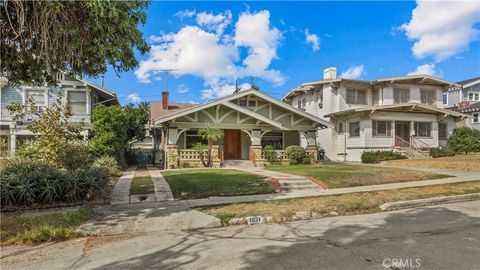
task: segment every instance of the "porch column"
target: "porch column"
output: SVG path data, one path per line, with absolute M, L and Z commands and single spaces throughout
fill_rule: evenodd
M 410 132 L 409 143 L 411 148 L 413 142 L 412 140 L 412 136 L 417 136 L 417 134 L 415 134 L 415 126 L 414 121 L 410 121 Z
M 13 156 L 15 155 L 16 147 L 16 135 L 13 130 L 14 129 L 10 129 L 10 155 Z
M 258 164 L 258 160 L 261 160 L 262 156 L 262 152 L 261 139 L 262 135 L 261 134 L 261 130 L 252 130 L 251 133 L 251 144 L 249 150 L 249 158 L 254 164 L 256 166 L 262 164 Z
M 179 163 L 178 148 L 177 142 L 178 138 L 178 129 L 175 127 L 170 127 L 168 128 L 167 139 L 167 150 L 165 154 L 166 166 L 167 169 L 172 168 L 177 168 Z
M 314 129 L 313 131 L 309 131 L 305 133 L 307 142 L 306 150 L 307 154 L 313 159 L 311 159 L 311 163 L 316 163 L 318 160 L 318 149 L 316 141 L 316 132 Z

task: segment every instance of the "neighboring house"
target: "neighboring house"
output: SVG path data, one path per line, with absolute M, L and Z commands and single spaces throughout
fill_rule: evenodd
M 401 151 L 409 157 L 424 156 L 426 148 L 446 145 L 448 139 L 457 123 L 467 117 L 467 115 L 442 108 L 443 93 L 449 88 L 458 84 L 426 75 L 420 75 L 379 79 L 372 81 L 345 79 L 336 77 L 336 68 L 332 67 L 324 70 L 324 80 L 308 82 L 289 92 L 284 98 L 298 108 L 323 119 L 333 124 L 335 128 L 318 131 L 318 140 L 325 153 L 327 159 L 338 161 L 361 161 L 361 155 L 364 151 L 387 150 Z
M 281 160 L 285 160 L 284 150 L 287 146 L 300 144 L 300 135 L 306 138 L 306 150 L 315 160 L 317 152 L 316 130 L 334 126 L 326 121 L 297 109 L 285 103 L 256 90 L 251 89 L 229 95 L 203 104 L 168 104 L 168 95 L 163 94 L 162 110 L 156 110 L 157 106 L 152 103 L 152 129 L 157 130 L 154 134 L 159 134 L 159 149 L 165 149 L 166 166 L 170 167 L 187 162 L 191 166 L 201 166 L 199 154 L 191 148 L 194 144 L 200 142 L 206 144 L 204 140 L 198 136 L 198 130 L 208 125 L 223 130 L 224 136 L 220 141 L 216 142 L 213 148 L 214 166 L 218 166 L 225 160 L 250 160 L 255 164 L 263 164 L 262 147 L 272 145 Z
M 1 104 L 0 117 L 0 135 L 2 142 L 1 154 L 4 156 L 10 153 L 14 153 L 17 146 L 36 136 L 26 128 L 33 117 L 28 115 L 20 121 L 14 121 L 6 106 L 14 102 L 25 104 L 31 97 L 34 101 L 36 106 L 40 109 L 47 107 L 54 103 L 59 91 L 64 99 L 69 98 L 71 103 L 71 108 L 74 114 L 71 120 L 72 124 L 78 123 L 83 120 L 85 124 L 81 134 L 84 139 L 87 139 L 90 133 L 91 125 L 90 117 L 93 109 L 96 104 L 105 104 L 107 105 L 118 104 L 118 100 L 116 94 L 102 87 L 82 79 L 69 77 L 62 74 L 58 85 L 53 87 L 20 85 L 21 86 L 9 86 L 7 82 L 2 81 L 0 95 Z
M 470 115 L 472 117 L 465 119 L 465 124 L 470 127 L 480 130 L 480 76 L 475 78 L 458 82 L 458 86 L 450 88 L 448 92 L 444 93 L 443 102 L 444 107 L 459 112 Z

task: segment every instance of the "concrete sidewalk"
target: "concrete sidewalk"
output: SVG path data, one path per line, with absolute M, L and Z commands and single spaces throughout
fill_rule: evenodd
M 126 204 L 130 203 L 130 188 L 131 182 L 134 176 L 135 171 L 135 167 L 130 167 L 119 179 L 115 185 L 112 191 L 112 196 L 111 203 L 112 205 L 121 204 Z
M 388 167 L 393 168 L 415 170 L 448 175 L 452 175 L 453 177 L 439 179 L 416 181 L 395 183 L 374 185 L 345 188 L 340 188 L 325 190 L 321 189 L 311 190 L 301 190 L 289 193 L 251 195 L 228 197 L 211 197 L 203 199 L 186 200 L 189 206 L 193 207 L 202 206 L 226 204 L 257 201 L 268 200 L 274 200 L 294 198 L 304 197 L 321 196 L 344 194 L 349 193 L 396 189 L 414 187 L 418 187 L 434 185 L 464 182 L 480 180 L 480 174 L 473 172 L 443 169 L 417 168 L 397 166 L 380 164 L 381 165 L 367 165 L 355 163 L 348 163 L 353 165 L 362 166 Z M 272 172 L 271 175 L 284 175 L 283 173 Z M 263 171 L 270 172 L 262 168 Z M 256 171 L 250 171 L 254 173 Z

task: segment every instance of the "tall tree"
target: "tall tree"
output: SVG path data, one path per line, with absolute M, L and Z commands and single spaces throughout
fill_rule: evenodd
M 0 13 L 1 39 L 0 43 L 1 57 L 1 63 L 0 73 L 12 84 L 24 83 L 29 84 L 47 84 L 51 85 L 57 82 L 57 74 L 64 71 L 71 75 L 85 75 L 95 77 L 107 71 L 107 65 L 111 65 L 117 74 L 135 68 L 138 64 L 134 52 L 135 48 L 142 54 L 146 53 L 149 49 L 137 25 L 146 23 L 146 17 L 145 10 L 151 1 L 113 0 L 84 0 L 80 1 L 40 0 L 35 1 L 9 0 L 2 0 L 0 4 Z
M 212 147 L 214 142 L 220 140 L 223 136 L 223 132 L 217 128 L 213 127 L 207 125 L 205 128 L 203 128 L 198 131 L 198 135 L 203 139 L 207 140 L 208 144 L 207 161 L 207 166 L 210 167 L 212 166 Z

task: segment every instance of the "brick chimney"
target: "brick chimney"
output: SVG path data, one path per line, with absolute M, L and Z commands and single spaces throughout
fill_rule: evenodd
M 163 93 L 162 91 L 162 109 L 164 110 L 168 110 L 168 101 L 169 93 L 168 91 L 164 91 Z
M 336 67 L 329 67 L 323 70 L 323 74 L 324 80 L 336 79 L 337 70 Z

